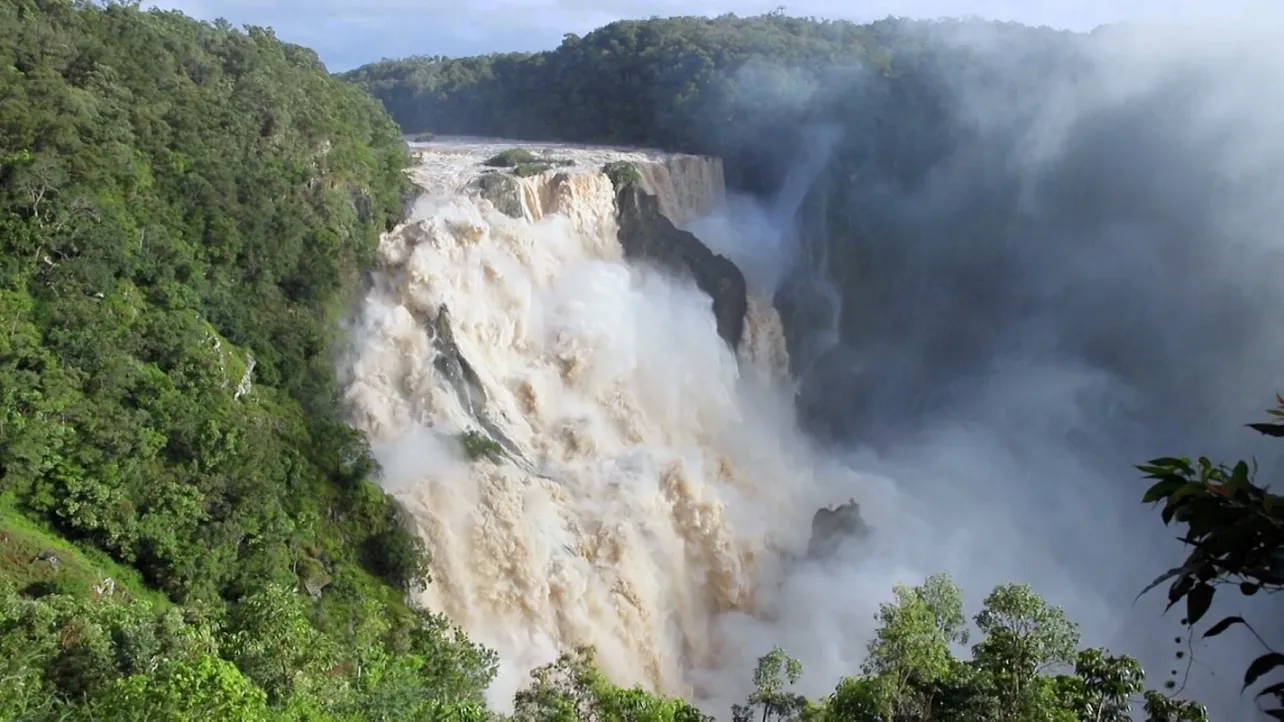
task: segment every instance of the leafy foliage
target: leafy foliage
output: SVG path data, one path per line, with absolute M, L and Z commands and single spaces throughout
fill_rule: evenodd
M 454 633 L 442 618 L 420 612 L 407 621 L 386 618 L 387 608 L 371 599 L 356 605 L 348 635 L 342 639 L 316 626 L 304 597 L 285 587 L 268 586 L 234 605 L 226 621 L 193 608 L 156 611 L 147 603 L 53 595 L 26 600 L 11 589 L 0 590 L 0 649 L 8 663 L 0 690 L 0 719 L 186 719 L 241 720 L 248 719 L 385 720 L 416 719 L 447 707 L 476 708 L 496 669 L 494 655 Z
M 555 158 L 544 155 L 538 155 L 525 148 L 513 148 L 501 152 L 483 161 L 483 165 L 495 168 L 510 168 L 515 176 L 522 177 L 533 176 L 558 166 L 569 166 L 573 162 L 563 158 Z
M 631 183 L 638 183 L 642 181 L 641 173 L 635 164 L 625 161 L 613 161 L 604 165 L 602 171 L 612 182 L 617 191 L 622 187 Z
M 896 23 L 863 25 L 846 22 L 822 22 L 774 14 L 750 18 L 725 15 L 717 18 L 689 17 L 614 22 L 581 38 L 570 33 L 557 50 L 544 53 L 512 53 L 450 60 L 436 55 L 383 61 L 343 74 L 384 102 L 393 116 L 409 132 L 466 133 L 515 138 L 575 140 L 682 147 L 697 140 L 697 122 L 713 116 L 729 124 L 755 121 L 734 112 L 744 89 L 730 73 L 759 58 L 770 58 L 793 69 L 831 62 L 878 61 L 877 38 Z M 788 75 L 787 81 L 804 80 L 801 76 Z
M 116 680 L 101 698 L 92 703 L 86 716 L 130 722 L 160 719 L 186 719 L 243 720 L 247 722 L 265 722 L 271 718 L 264 692 L 252 684 L 231 663 L 204 654 L 194 661 L 166 662 L 153 674 L 138 674 Z
M 870 644 L 862 673 L 843 679 L 825 699 L 811 700 L 793 690 L 803 672 L 801 664 L 777 647 L 758 660 L 753 675 L 754 689 L 743 704 L 733 706 L 732 718 L 741 722 L 886 722 L 1034 720 L 1053 722 L 1130 722 L 1133 708 L 1140 706 L 1148 722 L 1209 722 L 1202 706 L 1143 688 L 1145 675 L 1137 661 L 1099 649 L 1077 649 L 1079 631 L 1064 615 L 1022 584 L 996 587 L 974 619 L 983 636 L 967 661 L 955 656 L 951 647 L 969 640 L 959 589 L 947 575 L 935 575 L 916 587 L 897 587 L 894 600 L 882 606 L 877 616 L 880 624 Z M 514 717 L 517 722 L 608 720 L 705 722 L 709 718 L 688 704 L 610 685 L 594 665 L 592 649 L 581 648 L 532 673 L 534 684 L 517 694 Z
M 792 17 L 771 12 L 760 16 L 679 17 L 613 22 L 582 37 L 570 33 L 556 50 L 538 53 L 512 53 L 453 59 L 428 55 L 373 63 L 340 75 L 378 98 L 405 131 L 633 145 L 721 156 L 726 162 L 728 183 L 742 190 L 769 192 L 781 184 L 790 164 L 808 142 L 803 128 L 825 123 L 845 130 L 848 142 L 841 167 L 848 175 L 862 163 L 876 164 L 891 177 L 907 180 L 945 154 L 966 130 L 951 125 L 943 111 L 952 94 L 940 79 L 939 67 L 964 68 L 980 76 L 993 71 L 938 38 L 959 28 L 959 21 L 919 22 L 893 18 L 866 24 Z M 1070 45 L 1073 34 L 1012 24 L 977 21 L 963 31 L 983 33 L 1005 48 L 1004 65 L 1045 69 Z
M 376 248 L 379 233 L 398 221 L 407 187 L 405 145 L 379 104 L 329 75 L 311 50 L 281 42 L 265 28 L 199 23 L 178 13 L 66 0 L 0 0 L 0 545 L 0 653 L 7 660 L 0 689 L 1 719 L 408 719 L 444 704 L 477 705 L 495 670 L 493 654 L 474 646 L 439 618 L 406 608 L 404 592 L 426 581 L 426 555 L 396 507 L 371 480 L 377 469 L 360 437 L 344 424 L 332 371 L 334 329 Z
M 1219 586 L 1231 584 L 1244 596 L 1277 592 L 1284 587 L 1284 498 L 1255 483 L 1255 470 L 1242 460 L 1232 465 L 1216 464 L 1205 458 L 1164 457 L 1138 467 L 1153 483 L 1142 498 L 1145 503 L 1163 504 L 1161 515 L 1165 524 L 1177 523 L 1186 527 L 1181 539 L 1191 550 L 1181 566 L 1168 570 L 1147 587 L 1146 592 L 1169 580 L 1169 608 L 1185 601 L 1185 622 L 1193 629 L 1207 614 Z M 1267 651 L 1253 660 L 1244 673 L 1243 684 L 1245 690 L 1284 665 L 1284 655 L 1267 645 Z M 1276 439 L 1284 436 L 1284 396 L 1276 396 L 1277 407 L 1266 412 L 1276 420 L 1249 424 L 1249 428 Z M 1257 697 L 1274 698 L 1274 704 L 1266 713 L 1284 720 L 1284 681 L 1276 681 L 1259 689 Z M 1214 637 L 1239 624 L 1252 629 L 1248 621 L 1238 616 L 1228 616 L 1211 625 L 1202 636 Z
M 710 718 L 682 700 L 657 697 L 639 688 L 623 689 L 611 684 L 595 664 L 593 650 L 587 646 L 563 654 L 554 662 L 532 671 L 532 684 L 516 694 L 513 719 L 522 722 L 626 722 L 712 722 Z
M 477 429 L 470 429 L 460 434 L 460 440 L 464 450 L 468 457 L 473 460 L 486 459 L 498 460 L 503 455 L 503 448 L 499 443 Z
M 1143 689 L 1144 674 L 1136 661 L 1098 649 L 1077 649 L 1079 638 L 1077 626 L 1025 585 L 1002 585 L 993 590 L 974 619 L 982 638 L 972 647 L 969 661 L 955 657 L 950 646 L 967 643 L 960 592 L 947 575 L 936 575 L 917 588 L 897 587 L 894 601 L 882 606 L 878 615 L 881 624 L 872 641 L 862 674 L 842 680 L 820 707 L 812 708 L 799 718 L 857 722 L 879 722 L 921 720 L 1087 720 L 1127 722 L 1135 705 L 1144 704 L 1148 722 L 1208 722 L 1201 706 Z
M 540 158 L 528 150 L 523 148 L 513 148 L 501 152 L 483 162 L 484 165 L 499 168 L 510 168 L 525 164 L 529 164 L 539 162 Z
M 743 704 L 733 706 L 732 718 L 741 722 L 885 722 L 1039 720 L 1054 722 L 1130 722 L 1135 705 L 1143 708 L 1147 722 L 1209 722 L 1201 706 L 1144 689 L 1144 674 L 1137 661 L 1098 649 L 1077 650 L 1078 630 L 1064 615 L 1022 584 L 997 587 L 974 618 L 984 637 L 972 648 L 972 660 L 957 658 L 950 647 L 968 641 L 960 591 L 947 575 L 936 575 L 917 587 L 897 587 L 894 601 L 882 606 L 877 616 L 880 622 L 861 673 L 841 680 L 831 695 L 814 701 L 794 691 L 803 671 L 801 664 L 777 647 L 758 660 L 753 675 L 754 690 Z M 592 650 L 581 649 L 533 672 L 534 684 L 518 694 L 513 719 L 522 722 L 611 720 L 703 722 L 709 718 L 685 703 L 609 685 L 593 663 Z
M 811 705 L 805 697 L 786 689 L 797 683 L 802 673 L 802 666 L 799 661 L 788 656 L 782 648 L 776 648 L 758 660 L 753 677 L 755 689 L 750 695 L 745 705 L 733 705 L 732 717 L 735 722 L 753 722 L 756 718 L 763 721 L 792 719 L 808 710 Z
M 346 295 L 382 229 L 399 213 L 405 154 L 393 127 L 375 106 L 328 77 L 311 52 L 281 43 L 261 28 L 244 32 L 196 23 L 176 14 L 62 3 L 5 2 L 2 71 L 0 223 L 5 226 L 2 285 L 8 332 L 0 342 L 0 387 L 5 395 L 0 437 L 1 483 L 22 508 L 134 565 L 177 600 L 236 597 L 260 577 L 287 580 L 306 549 L 338 548 L 341 534 L 373 534 L 384 528 L 326 523 L 357 510 L 364 444 L 339 417 L 328 355 L 333 306 Z

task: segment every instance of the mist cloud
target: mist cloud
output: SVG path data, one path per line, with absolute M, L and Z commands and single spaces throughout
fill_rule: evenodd
M 881 171 L 850 137 L 831 157 L 796 225 L 809 229 L 791 257 L 811 259 L 785 287 L 786 300 L 823 344 L 796 332 L 793 352 L 803 379 L 802 407 L 858 475 L 833 474 L 833 496 L 858 495 L 877 531 L 872 541 L 851 541 L 841 560 L 795 567 L 779 587 L 776 620 L 727 619 L 729 634 L 756 655 L 779 643 L 804 661 L 809 694 L 823 693 L 858 664 L 876 609 L 895 582 L 916 582 L 939 569 L 954 573 L 975 607 L 994 584 L 1026 580 L 1083 625 L 1084 641 L 1140 656 L 1155 687 L 1186 664 L 1175 661 L 1180 613 L 1163 616 L 1163 591 L 1132 601 L 1149 580 L 1181 559 L 1181 550 L 1154 512 L 1138 503 L 1145 485 L 1131 465 L 1159 455 L 1190 454 L 1229 460 L 1253 454 L 1268 470 L 1284 456 L 1241 425 L 1258 419 L 1282 383 L 1284 293 L 1279 283 L 1284 220 L 1284 54 L 1278 42 L 1284 18 L 1275 13 L 1209 23 L 1109 28 L 1081 38 L 1032 79 L 1029 57 L 978 25 L 943 25 L 923 30 L 971 55 L 972 65 L 945 64 L 929 69 L 960 140 L 912 184 Z M 1252 696 L 1238 694 L 1241 670 L 1260 649 L 1247 638 L 1196 644 L 1187 692 L 1208 704 L 1214 719 L 1254 719 Z M 1246 612 L 1261 624 L 1278 617 L 1279 608 L 1231 594 L 1209 614 Z M 844 297 L 836 344 L 831 307 L 806 320 L 827 289 Z M 991 80 L 1026 76 L 1027 94 L 1007 94 Z M 847 212 L 839 225 L 817 223 L 816 214 L 837 204 Z M 892 142 L 875 134 L 860 143 Z

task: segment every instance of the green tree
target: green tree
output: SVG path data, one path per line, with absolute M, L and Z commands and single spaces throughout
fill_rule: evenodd
M 965 624 L 961 591 L 948 575 L 938 573 L 918 587 L 897 586 L 894 590 L 895 602 L 881 605 L 877 617 L 880 625 L 869 647 L 863 669 L 864 673 L 878 680 L 880 712 L 890 718 L 912 717 L 916 715 L 929 715 L 934 706 L 939 684 L 957 675 L 956 663 L 950 644 L 965 644 L 969 636 Z
M 307 618 L 304 600 L 290 588 L 272 585 L 244 598 L 234 607 L 230 616 L 230 633 L 228 654 L 244 672 L 268 693 L 270 699 L 281 701 L 289 699 L 296 691 L 312 692 L 319 678 L 339 663 L 339 652 L 333 641 L 317 630 Z
M 1080 651 L 1076 656 L 1074 666 L 1076 680 L 1070 689 L 1077 693 L 1071 704 L 1078 718 L 1095 722 L 1129 722 L 1132 718 L 1131 711 L 1135 697 L 1144 692 L 1145 675 L 1139 663 L 1134 659 L 1112 655 L 1106 650 L 1094 648 Z
M 1284 499 L 1256 482 L 1255 468 L 1243 460 L 1230 464 L 1215 464 L 1207 458 L 1166 457 L 1152 460 L 1138 467 L 1153 483 L 1142 498 L 1144 503 L 1162 504 L 1162 522 L 1185 527 L 1181 539 L 1190 550 L 1183 564 L 1164 573 L 1146 588 L 1145 593 L 1167 581 L 1169 608 L 1184 601 L 1184 621 L 1193 632 L 1206 615 L 1220 586 L 1231 584 L 1245 597 L 1284 590 Z M 1259 686 L 1257 697 L 1274 700 L 1265 712 L 1273 717 L 1284 720 L 1284 681 L 1279 681 L 1278 671 L 1284 667 L 1284 655 L 1258 636 L 1266 650 L 1250 662 L 1242 677 L 1245 691 L 1273 673 L 1276 681 Z M 1249 424 L 1250 428 L 1272 438 L 1284 436 L 1284 396 L 1276 396 L 1276 407 L 1267 412 L 1273 420 Z M 1214 637 L 1235 626 L 1253 627 L 1241 616 L 1227 616 L 1208 626 L 1201 636 Z
M 844 678 L 821 704 L 807 707 L 806 718 L 842 722 L 990 722 L 994 720 L 1018 720 L 1022 722 L 1122 722 L 1132 719 L 1132 710 L 1143 704 L 1149 722 L 1208 722 L 1202 706 L 1144 689 L 1145 675 L 1136 660 L 1100 649 L 1075 650 L 1079 638 L 1074 624 L 1025 585 L 1001 585 L 992 591 L 974 621 L 983 638 L 973 647 L 971 660 L 955 657 L 950 645 L 966 643 L 960 592 L 947 575 L 936 575 L 919 587 L 897 587 L 894 601 L 879 608 L 877 629 L 862 674 Z
M 809 708 L 809 702 L 805 697 L 789 690 L 799 679 L 802 673 L 802 664 L 797 660 L 788 656 L 782 648 L 775 648 L 757 661 L 753 675 L 754 689 L 744 705 L 735 705 L 732 711 L 735 722 L 784 722 L 800 718 Z
M 328 74 L 313 51 L 280 41 L 269 29 L 198 22 L 179 13 L 82 0 L 0 0 L 0 365 L 0 583 L 0 651 L 14 662 L 0 688 L 0 718 L 59 719 L 109 708 L 124 716 L 190 693 L 195 707 L 172 714 L 214 715 L 220 695 L 236 710 L 265 694 L 272 716 L 359 719 L 371 698 L 450 699 L 474 706 L 494 673 L 493 661 L 449 625 L 407 607 L 405 592 L 427 582 L 425 550 L 395 505 L 373 482 L 379 471 L 363 438 L 347 426 L 332 365 L 338 322 L 373 258 L 379 235 L 399 221 L 408 189 L 406 146 L 379 103 Z M 250 689 L 215 659 L 235 663 Z M 392 719 L 420 714 L 405 706 Z
M 975 621 L 984 639 L 972 648 L 975 664 L 993 688 L 998 703 L 995 713 L 998 720 L 1028 719 L 1039 706 L 1046 704 L 1047 680 L 1042 673 L 1072 662 L 1079 637 L 1078 627 L 1067 618 L 1063 610 L 1051 606 L 1027 585 L 1008 584 L 997 587 L 987 598 Z
M 639 688 L 624 689 L 611 684 L 594 661 L 594 651 L 586 646 L 561 655 L 553 662 L 531 672 L 532 683 L 516 694 L 513 719 L 519 722 L 711 722 L 710 718 L 685 701 L 655 696 Z

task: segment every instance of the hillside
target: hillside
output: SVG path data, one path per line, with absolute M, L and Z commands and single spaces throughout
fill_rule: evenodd
M 621 144 L 716 155 L 726 160 L 731 188 L 769 194 L 777 188 L 791 160 L 808 141 L 800 133 L 808 124 L 831 123 L 894 143 L 849 137 L 851 144 L 878 145 L 881 159 L 910 173 L 932 162 L 953 138 L 947 127 L 950 86 L 939 70 L 948 66 L 960 75 L 996 70 L 993 59 L 952 46 L 946 39 L 960 32 L 971 32 L 1004 49 L 1003 64 L 1026 65 L 1031 83 L 1072 49 L 1079 37 L 1066 32 L 986 21 L 918 21 L 890 19 L 868 24 L 808 19 L 772 14 L 761 16 L 681 17 L 612 23 L 581 37 L 569 33 L 557 50 L 528 54 L 501 54 L 457 59 L 424 56 L 373 63 L 339 75 L 378 97 L 405 132 Z
M 434 673 L 439 653 L 481 654 L 449 641 L 441 620 L 407 609 L 402 597 L 424 579 L 422 545 L 403 525 L 396 507 L 371 481 L 375 468 L 362 440 L 342 420 L 332 371 L 337 329 L 378 239 L 402 213 L 406 154 L 395 127 L 374 101 L 328 76 L 313 52 L 278 40 L 266 29 L 202 24 L 178 14 L 58 0 L 5 0 L 0 6 L 0 487 L 0 653 L 7 663 L 0 689 L 0 718 L 258 719 L 272 707 L 401 720 L 417 704 L 474 699 L 486 679 L 483 656 L 475 667 Z

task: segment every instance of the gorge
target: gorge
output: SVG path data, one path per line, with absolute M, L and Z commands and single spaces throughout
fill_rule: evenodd
M 1113 519 L 1067 506 L 1056 509 L 1058 536 L 1039 535 L 1020 514 L 1059 492 L 1026 484 L 1034 457 L 1071 459 L 1062 504 L 1102 502 L 1109 495 L 1074 483 L 1072 475 L 1115 475 L 1082 455 L 1103 453 L 1080 424 L 1102 420 L 1095 384 L 1117 382 L 1058 367 L 1042 394 L 1071 393 L 1070 405 L 1035 423 L 1032 388 L 1010 395 L 1030 366 L 998 377 L 1004 415 L 922 427 L 879 449 L 838 446 L 800 428 L 798 412 L 819 417 L 806 386 L 835 373 L 831 354 L 845 353 L 824 250 L 808 252 L 780 219 L 801 211 L 834 142 L 821 131 L 815 153 L 799 157 L 794 189 L 784 188 L 774 207 L 725 190 L 719 159 L 603 147 L 444 138 L 416 147 L 412 176 L 424 192 L 405 223 L 384 237 L 371 292 L 363 302 L 345 381 L 349 406 L 384 468 L 384 487 L 406 505 L 433 554 L 433 581 L 419 599 L 501 654 L 500 675 L 487 693 L 492 707 L 505 710 L 529 671 L 580 645 L 591 645 L 611 681 L 689 699 L 714 714 L 750 692 L 744 662 L 783 644 L 815 676 L 800 689 L 820 696 L 865 651 L 883 590 L 945 568 L 990 584 L 1036 577 L 1039 589 L 1085 624 L 1086 635 L 1163 665 L 1172 644 L 1129 624 L 1155 628 L 1153 602 L 1120 613 L 1137 590 L 1125 581 L 1143 570 L 1154 552 L 1105 564 L 1096 545 L 1066 548 L 1064 542 L 1081 534 L 1141 540 L 1122 513 Z M 776 306 L 822 322 L 794 322 L 792 345 Z M 999 506 L 967 497 L 985 486 L 1011 496 Z M 794 296 L 799 275 L 810 278 L 811 306 Z M 984 529 L 956 515 L 966 511 L 985 515 Z M 874 382 L 896 384 L 890 366 Z M 841 533 L 814 538 L 836 520 Z M 478 435 L 495 453 L 476 454 Z M 988 483 L 965 475 L 998 472 Z M 855 516 L 829 510 L 842 501 Z M 830 602 L 822 589 L 845 590 Z
M 727 212 L 688 224 L 703 242 L 738 265 L 751 291 L 781 315 L 799 423 L 814 449 L 855 476 L 810 508 L 856 497 L 875 531 L 838 564 L 793 568 L 773 605 L 793 612 L 767 622 L 728 615 L 738 640 L 759 635 L 750 659 L 779 643 L 804 661 L 813 695 L 860 662 L 875 604 L 892 584 L 947 569 L 978 591 L 1008 580 L 1027 580 L 1083 624 L 1086 639 L 1136 654 L 1152 671 L 1171 668 L 1182 626 L 1157 594 L 1133 601 L 1146 580 L 1173 560 L 1166 532 L 1133 504 L 1132 463 L 1202 444 L 1220 457 L 1278 458 L 1278 452 L 1234 431 L 1233 419 L 1254 417 L 1283 340 L 1273 319 L 1278 243 L 1260 220 L 1277 216 L 1274 185 L 1252 183 L 1282 169 L 1281 143 L 1253 119 L 1275 88 L 1257 71 L 1229 80 L 1221 71 L 1240 61 L 1261 69 L 1280 66 L 1260 34 L 1245 27 L 1106 29 L 1084 35 L 982 23 L 801 24 L 792 18 L 616 23 L 543 54 L 486 59 L 384 61 L 346 75 L 382 99 L 407 132 L 473 127 L 517 138 L 651 144 L 721 157 L 728 181 Z M 1239 655 L 1233 646 L 1203 649 L 1186 687 L 1229 719 L 1252 714 L 1252 702 L 1224 689 L 1215 671 Z M 692 100 L 674 78 L 618 49 L 647 57 L 663 40 L 668 58 L 686 58 L 700 90 Z M 747 50 L 764 37 L 814 57 L 785 60 Z M 853 66 L 832 61 L 834 46 L 852 49 Z M 729 59 L 724 69 L 700 63 L 704 54 Z M 1148 32 L 1172 40 L 1158 50 Z M 1263 600 L 1243 601 L 1268 617 Z

